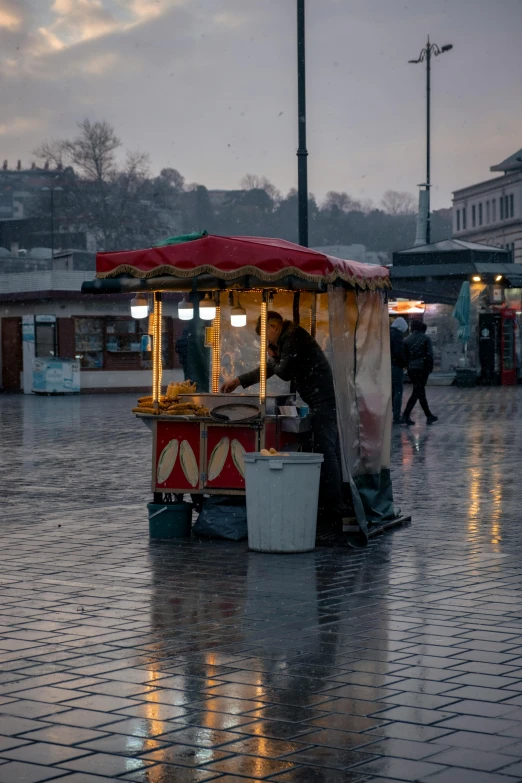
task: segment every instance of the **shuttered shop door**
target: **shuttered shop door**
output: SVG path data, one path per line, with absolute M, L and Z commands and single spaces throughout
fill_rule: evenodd
M 58 344 L 58 356 L 62 358 L 75 359 L 75 335 L 74 318 L 57 318 Z
M 6 317 L 1 319 L 1 337 L 2 359 L 2 387 L 4 391 L 12 392 L 21 390 L 21 374 L 23 369 L 22 346 L 22 321 L 21 317 Z

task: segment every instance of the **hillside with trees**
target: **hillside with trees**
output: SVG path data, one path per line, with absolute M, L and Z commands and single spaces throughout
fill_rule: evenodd
M 205 229 L 211 233 L 275 236 L 297 242 L 297 192 L 294 188 L 284 195 L 262 175 L 246 174 L 237 190 L 209 190 L 202 184 L 187 182 L 177 169 L 163 168 L 157 176 L 151 174 L 148 155 L 124 150 L 115 130 L 109 123 L 86 119 L 78 124 L 78 132 L 75 138 L 43 142 L 34 152 L 39 165 L 50 167 L 66 175 L 67 186 L 55 198 L 56 222 L 91 232 L 98 249 L 130 249 L 149 245 L 168 235 Z M 346 192 L 330 191 L 321 202 L 309 194 L 310 246 L 364 244 L 369 251 L 392 252 L 412 245 L 415 236 L 416 200 L 413 194 L 391 190 L 385 192 L 379 204 L 354 198 Z M 432 218 L 432 236 L 435 241 L 451 235 L 451 210 L 434 211 Z M 48 206 L 43 197 L 35 201 L 35 214 L 44 214 Z

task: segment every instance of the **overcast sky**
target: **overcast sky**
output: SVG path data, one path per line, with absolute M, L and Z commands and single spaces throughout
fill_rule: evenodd
M 31 162 L 31 151 L 44 139 L 74 136 L 76 123 L 84 117 L 111 121 L 126 148 L 149 152 L 153 173 L 166 166 L 178 168 L 187 180 L 215 188 L 236 188 L 245 173 L 265 175 L 284 192 L 296 185 L 296 0 L 0 0 L 0 160 Z M 387 188 L 414 192 L 425 176 L 425 67 L 406 63 L 419 54 L 428 33 L 439 46 L 451 42 L 455 49 L 434 59 L 432 73 L 432 203 L 435 208 L 450 205 L 451 191 L 491 176 L 488 168 L 522 147 L 522 0 L 307 0 L 307 74 L 309 189 L 320 199 L 329 190 L 344 190 L 356 197 L 378 200 Z

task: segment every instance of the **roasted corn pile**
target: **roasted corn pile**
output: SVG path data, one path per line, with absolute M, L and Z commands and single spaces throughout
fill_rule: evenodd
M 132 409 L 133 413 L 142 413 L 154 415 L 193 416 L 205 417 L 209 415 L 209 409 L 194 402 L 180 399 L 180 394 L 191 394 L 196 392 L 196 384 L 190 381 L 186 381 L 182 383 L 170 383 L 167 389 L 166 395 L 162 395 L 159 401 L 159 408 L 157 411 L 153 406 L 153 396 L 145 396 L 138 398 L 138 407 Z

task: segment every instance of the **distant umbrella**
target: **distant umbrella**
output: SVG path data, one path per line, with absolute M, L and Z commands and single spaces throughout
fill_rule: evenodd
M 458 333 L 458 340 L 466 346 L 470 338 L 470 320 L 471 304 L 470 283 L 467 281 L 463 281 L 455 307 L 452 314 L 457 320 L 459 324 Z

